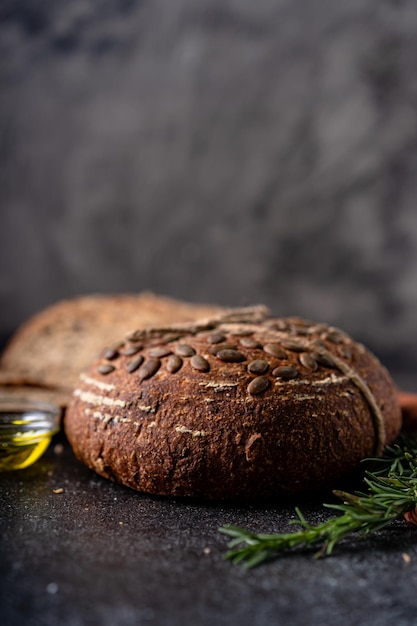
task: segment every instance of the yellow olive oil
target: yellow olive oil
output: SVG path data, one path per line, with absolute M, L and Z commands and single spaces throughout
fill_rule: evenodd
M 52 427 L 45 418 L 45 414 L 35 411 L 25 414 L 8 411 L 6 416 L 3 415 L 3 420 L 0 426 L 0 471 L 6 471 L 22 469 L 34 463 L 47 449 L 51 441 L 53 434 L 58 431 L 58 427 Z

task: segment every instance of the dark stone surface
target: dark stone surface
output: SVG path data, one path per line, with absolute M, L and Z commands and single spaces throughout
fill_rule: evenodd
M 157 626 L 227 626 L 268 626 L 272 624 L 340 626 L 414 625 L 417 607 L 414 580 L 417 568 L 416 529 L 401 520 L 365 540 L 350 539 L 339 545 L 332 557 L 315 560 L 312 552 L 285 556 L 276 561 L 248 571 L 223 560 L 227 539 L 217 531 L 223 523 L 235 523 L 260 532 L 290 531 L 289 521 L 295 518 L 293 502 L 257 505 L 208 504 L 150 497 L 105 481 L 77 462 L 64 441 L 64 452 L 58 455 L 52 446 L 45 457 L 30 468 L 0 476 L 1 529 L 0 542 L 0 600 L 2 623 L 7 626 L 136 626 L 149 624 Z M 332 500 L 328 493 L 320 498 L 311 498 L 298 503 L 311 522 L 322 521 L 331 515 L 319 503 Z M 410 555 L 411 563 L 404 562 L 403 553 Z M 64 488 L 64 494 L 53 494 L 56 488 Z

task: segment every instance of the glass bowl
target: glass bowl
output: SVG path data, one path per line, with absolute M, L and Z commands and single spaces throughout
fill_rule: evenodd
M 51 442 L 52 436 L 60 430 L 60 409 L 54 405 L 25 398 L 0 396 L 0 472 L 25 468 L 35 462 L 46 450 Z

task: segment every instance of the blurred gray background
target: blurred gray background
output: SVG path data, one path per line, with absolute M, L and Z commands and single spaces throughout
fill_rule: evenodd
M 194 301 L 237 305 L 264 302 L 278 315 L 297 314 L 341 326 L 375 351 L 402 385 L 417 386 L 417 3 L 413 0 L 146 0 L 0 0 L 0 256 L 0 329 L 3 341 L 27 316 L 61 298 L 92 292 L 152 291 Z

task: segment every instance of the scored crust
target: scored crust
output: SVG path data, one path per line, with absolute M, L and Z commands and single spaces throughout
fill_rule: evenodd
M 78 458 L 101 475 L 135 489 L 153 494 L 213 498 L 270 497 L 283 492 L 292 493 L 325 488 L 355 471 L 363 458 L 381 453 L 385 444 L 393 441 L 400 431 L 401 417 L 396 388 L 387 371 L 366 348 L 338 329 L 296 318 L 269 319 L 264 308 L 236 311 L 192 324 L 142 330 L 132 334 L 118 345 L 107 350 L 80 379 L 65 416 L 66 434 Z

